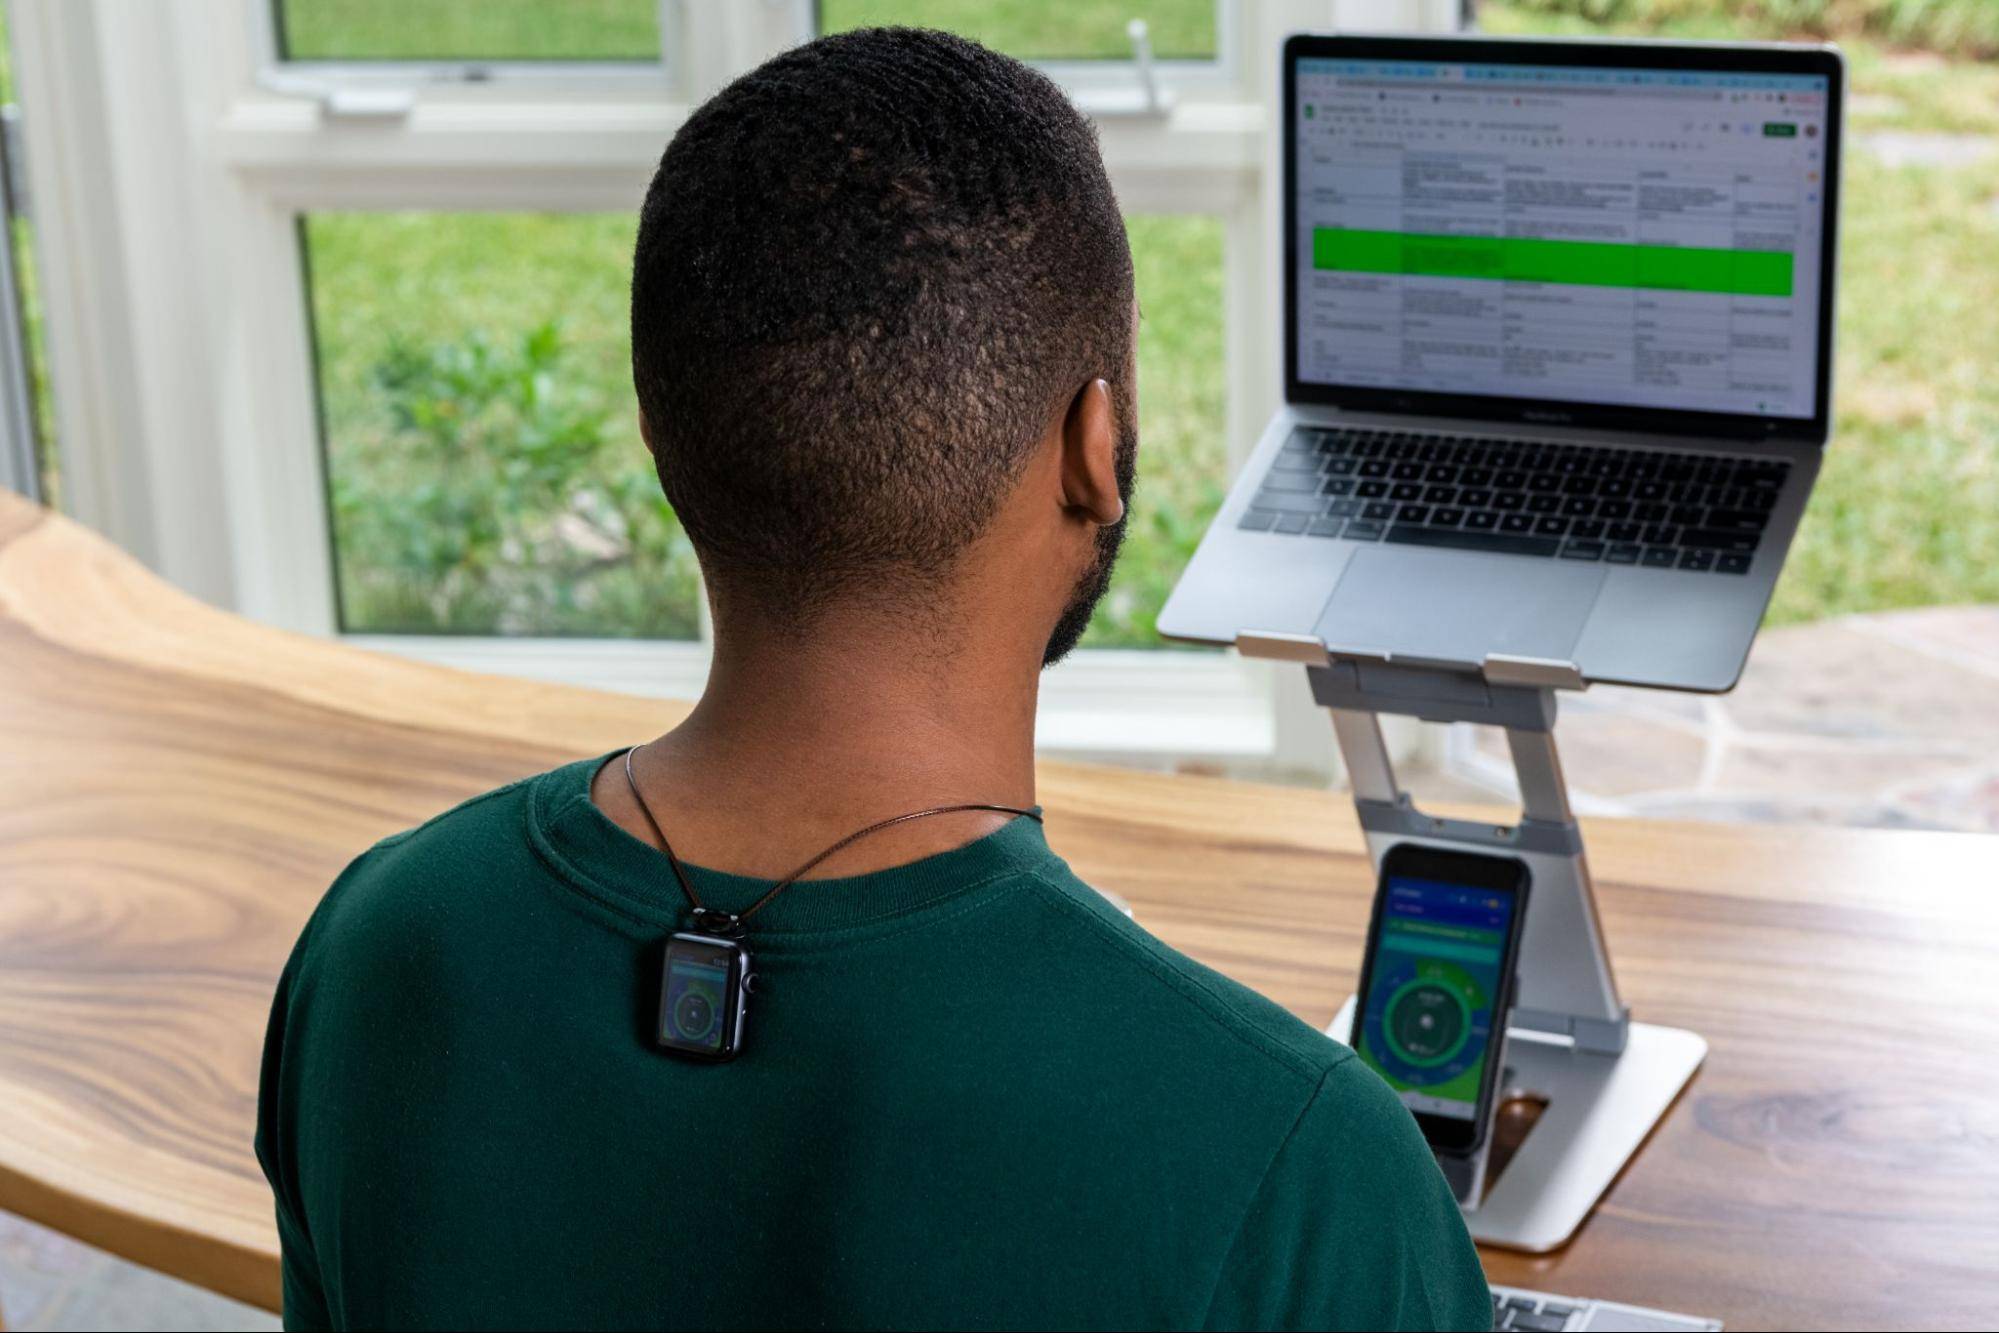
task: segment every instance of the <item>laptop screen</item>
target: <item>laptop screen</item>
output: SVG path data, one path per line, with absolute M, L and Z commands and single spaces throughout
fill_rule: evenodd
M 1824 75 L 1634 68 L 1300 57 L 1295 74 L 1296 377 L 1300 383 L 1804 420 L 1818 416 L 1818 367 L 1832 82 Z

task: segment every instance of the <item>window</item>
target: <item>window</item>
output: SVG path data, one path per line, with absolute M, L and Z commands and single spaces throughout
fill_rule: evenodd
M 1134 17 L 1145 21 L 1154 54 L 1161 59 L 1212 60 L 1218 51 L 1217 7 L 1215 0 L 1070 0 L 1066 3 L 1023 0 L 819 0 L 819 31 L 834 32 L 861 26 L 907 25 L 933 27 L 955 32 L 1022 59 L 1044 61 L 1129 59 L 1133 50 L 1126 26 Z
M 303 221 L 339 628 L 350 633 L 699 638 L 699 576 L 692 552 L 662 495 L 637 432 L 629 385 L 625 305 L 634 220 L 630 214 L 316 213 Z M 1141 302 L 1140 379 L 1144 474 L 1117 577 L 1091 629 L 1090 647 L 1155 647 L 1155 616 L 1227 487 L 1221 358 L 1222 227 L 1211 218 L 1136 217 L 1130 227 Z
M 12 47 L 4 7 L 0 5 L 0 413 L 0 482 L 55 504 L 59 480 L 54 453 L 53 413 L 47 367 L 34 232 L 25 208 L 25 174 L 19 134 L 19 114 L 14 87 Z
M 650 469 L 631 402 L 625 301 L 635 220 L 631 214 L 416 213 L 314 214 L 303 221 L 300 238 L 307 262 L 340 628 L 348 632 L 698 638 L 699 581 L 693 555 Z
M 814 31 L 898 21 L 954 28 L 1041 63 L 1093 118 L 1130 228 L 1140 299 L 1141 477 L 1118 575 L 1080 652 L 1045 681 L 1040 739 L 1046 747 L 1109 757 L 1323 767 L 1331 748 L 1322 725 L 1280 727 L 1273 672 L 1225 653 L 1170 648 L 1154 629 L 1158 611 L 1277 398 L 1267 63 L 1240 56 L 1327 20 L 1326 0 L 939 0 L 592 1 L 558 6 L 509 0 L 255 0 L 110 13 L 111 0 L 27 4 L 68 99 L 97 112 L 59 119 L 53 187 L 73 225 L 50 225 L 68 301 L 87 315 L 64 348 L 80 370 L 79 512 L 187 588 L 272 623 L 456 664 L 660 693 L 691 695 L 705 673 L 707 624 L 696 564 L 636 437 L 623 313 L 634 208 L 660 152 L 692 102 Z M 1134 63 L 1130 19 L 1144 18 L 1154 66 Z M 172 196 L 139 204 L 133 181 Z M 121 270 L 85 262 L 115 250 Z
M 659 0 L 502 0 L 432 0 L 413 4 L 405 0 L 273 0 L 278 56 L 287 61 L 545 61 L 657 60 L 661 46 Z

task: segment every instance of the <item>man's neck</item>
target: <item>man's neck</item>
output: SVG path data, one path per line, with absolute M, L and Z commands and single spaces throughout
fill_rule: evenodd
M 718 621 L 715 657 L 703 696 L 684 723 L 646 746 L 634 763 L 641 791 L 679 854 L 698 864 L 763 877 L 782 875 L 842 836 L 877 820 L 928 806 L 975 802 L 1027 807 L 1034 803 L 1033 731 L 1040 661 L 977 642 L 977 627 L 966 627 L 962 642 L 939 643 L 934 636 L 914 636 L 891 615 L 855 612 L 824 617 L 797 639 L 766 623 L 749 626 Z M 826 864 L 826 875 L 861 873 L 954 847 L 1002 825 L 1004 817 L 952 814 L 886 831 Z M 651 840 L 644 816 L 628 798 L 620 765 L 610 765 L 595 786 L 597 804 L 629 831 Z

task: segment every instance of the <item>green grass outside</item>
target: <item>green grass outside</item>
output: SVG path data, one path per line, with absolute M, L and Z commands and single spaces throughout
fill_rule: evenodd
M 1862 153 L 1848 152 L 1838 332 L 1835 430 L 1820 483 L 1770 609 L 1772 624 L 1814 620 L 1840 614 L 1933 604 L 1999 601 L 1999 381 L 1992 372 L 1999 325 L 1999 157 L 1966 169 L 1887 168 Z
M 626 292 L 635 220 L 626 214 L 396 214 L 316 215 L 300 229 L 308 257 L 342 626 L 355 631 L 452 633 L 615 634 L 684 639 L 697 633 L 698 571 L 653 478 L 637 431 L 629 384 Z M 563 351 L 554 386 L 605 425 L 604 445 L 581 459 L 561 501 L 523 504 L 508 475 L 523 422 L 501 409 L 483 410 L 468 402 L 460 432 L 471 446 L 463 456 L 440 457 L 421 431 L 401 427 L 380 373 L 399 349 L 459 349 L 478 338 L 506 357 L 540 325 L 552 324 Z M 575 569 L 548 560 L 549 548 L 518 548 L 521 529 L 552 536 L 556 554 L 592 541 L 620 558 L 578 561 Z M 460 525 L 471 534 L 455 545 L 423 528 L 440 522 Z
M 483 0 L 474 5 L 459 0 L 279 0 L 288 53 L 296 59 L 651 59 L 660 49 L 657 0 Z M 1131 51 L 1125 23 L 1134 15 L 1147 19 L 1155 52 L 1162 58 L 1211 58 L 1216 48 L 1215 0 L 873 0 L 821 0 L 821 30 L 829 32 L 864 26 L 904 24 L 947 28 L 1023 58 L 1122 58 Z
M 909 25 L 940 28 L 966 36 L 1023 59 L 1128 58 L 1131 48 L 1125 25 L 1131 17 L 1145 18 L 1155 54 L 1161 58 L 1212 58 L 1217 47 L 1215 0 L 1022 0 L 820 0 L 821 31 L 832 32 L 863 26 Z
M 285 52 L 292 59 L 362 60 L 381 59 L 437 59 L 652 60 L 661 52 L 658 0 L 399 0 L 278 0 Z

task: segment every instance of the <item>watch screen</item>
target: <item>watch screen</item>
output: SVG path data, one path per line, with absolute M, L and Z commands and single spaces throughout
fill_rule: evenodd
M 670 942 L 660 1016 L 662 1044 L 695 1052 L 720 1052 L 724 1040 L 730 977 L 730 953 L 680 940 Z
M 1473 1121 L 1490 1049 L 1509 933 L 1516 900 L 1511 892 L 1391 875 L 1384 898 L 1378 940 L 1356 1042 L 1357 1052 L 1397 1093 L 1411 1112 Z

